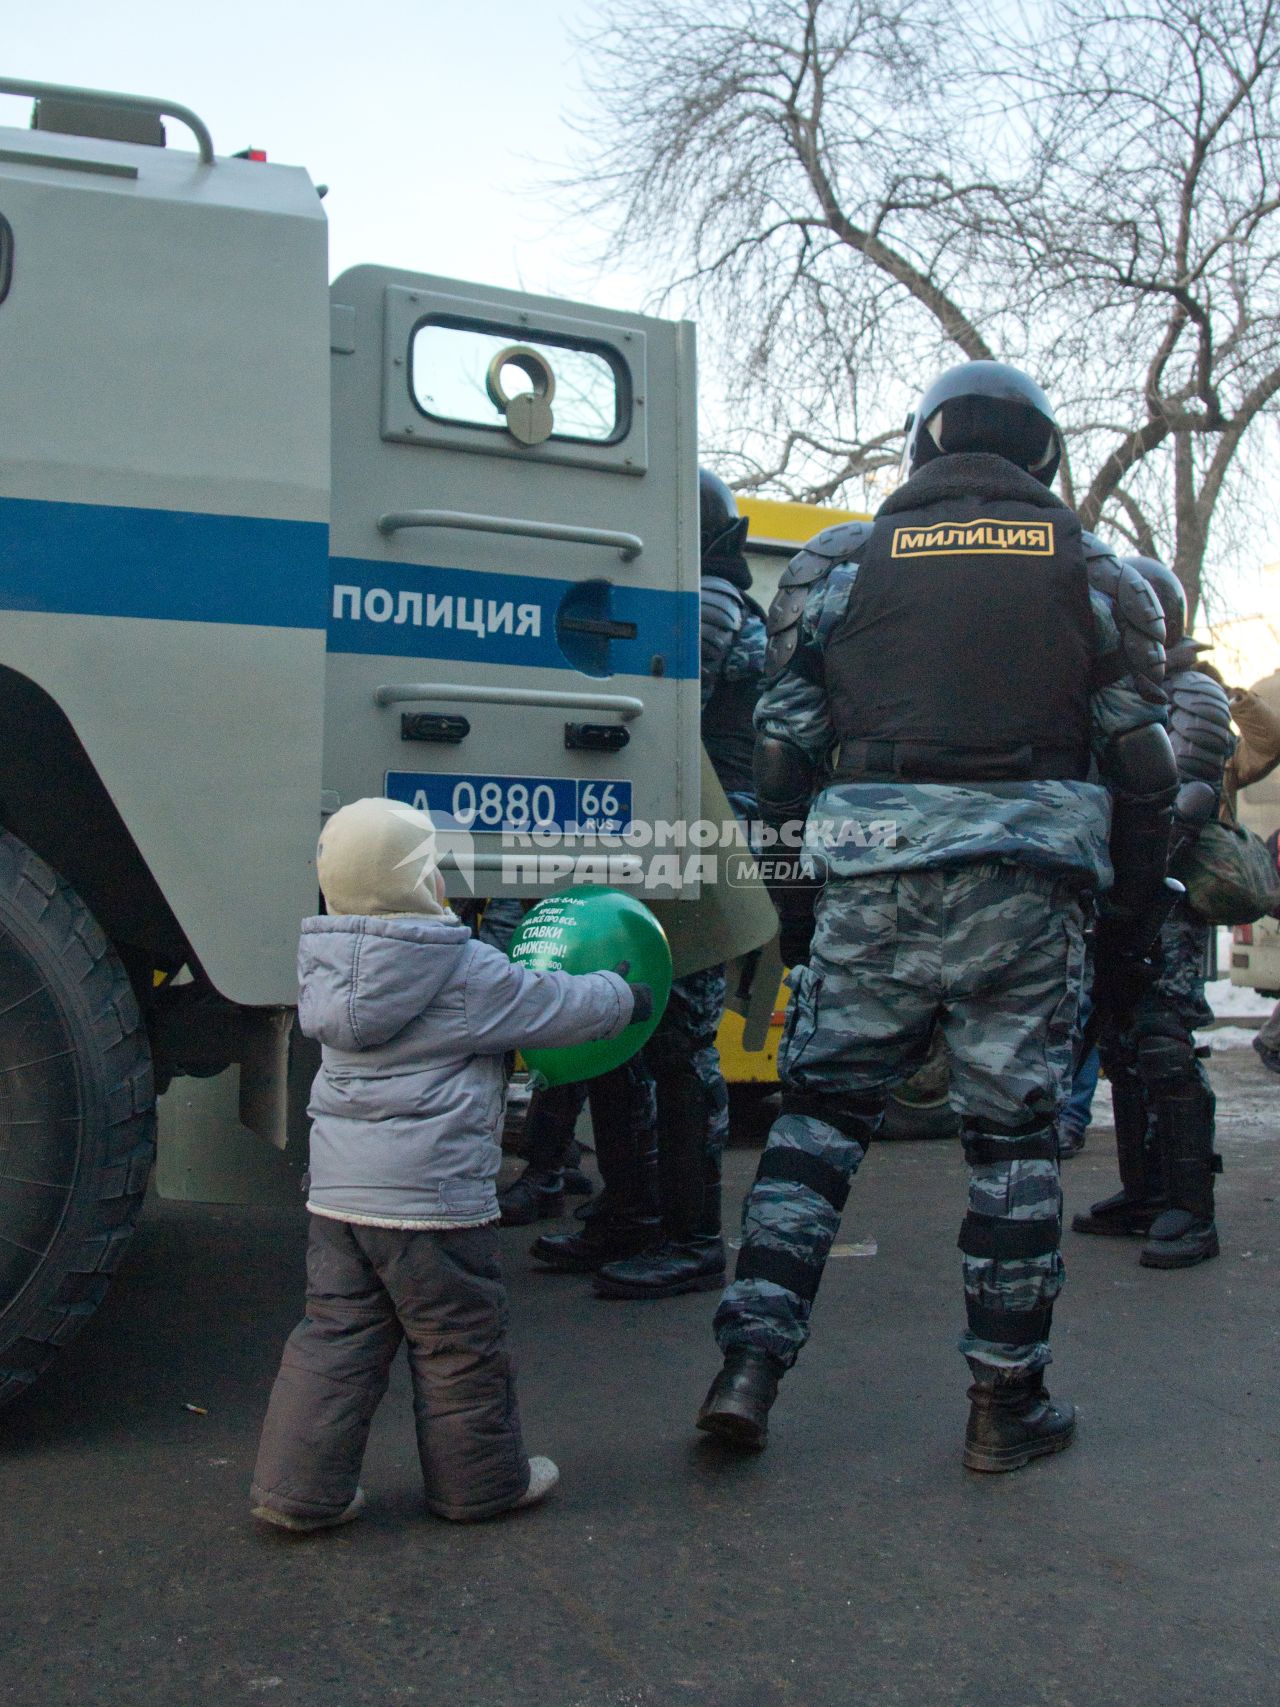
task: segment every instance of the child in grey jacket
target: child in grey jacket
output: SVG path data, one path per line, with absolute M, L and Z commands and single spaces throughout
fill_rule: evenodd
M 613 1036 L 651 1010 L 652 992 L 612 971 L 583 975 L 523 970 L 471 937 L 444 904 L 434 825 L 427 814 L 393 801 L 369 798 L 344 807 L 325 824 L 318 849 L 318 873 L 328 913 L 304 921 L 299 952 L 300 1029 L 322 1043 L 322 1064 L 312 1091 L 306 1314 L 287 1342 L 265 1419 L 252 1491 L 253 1516 L 291 1530 L 315 1530 L 351 1520 L 364 1504 L 358 1478 L 369 1429 L 401 1340 L 407 1341 L 419 1451 L 428 1509 L 445 1519 L 476 1520 L 539 1501 L 559 1479 L 554 1463 L 525 1456 L 507 1339 L 507 1301 L 498 1259 L 496 1191 L 507 1052 L 523 1046 L 556 1047 Z

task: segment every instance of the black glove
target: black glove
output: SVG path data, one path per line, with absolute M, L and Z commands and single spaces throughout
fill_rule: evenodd
M 1181 785 L 1175 800 L 1170 846 L 1169 869 L 1176 872 L 1180 858 L 1194 847 L 1202 829 L 1217 816 L 1219 797 L 1217 791 L 1204 781 L 1194 780 Z
M 807 963 L 816 924 L 816 901 L 822 886 L 815 880 L 797 880 L 770 889 L 770 894 L 780 919 L 779 944 L 783 965 L 790 967 Z
M 1126 1017 L 1152 990 L 1164 965 L 1158 937 L 1144 954 L 1133 944 L 1131 919 L 1120 914 L 1099 919 L 1095 939 L 1093 987 L 1092 991 L 1094 1004 L 1100 1011 Z
M 629 1024 L 642 1023 L 652 1017 L 654 1002 L 652 988 L 644 983 L 637 982 L 627 984 L 633 998 L 633 1012 Z M 617 975 L 625 979 L 630 969 L 630 961 L 623 959 L 611 970 Z

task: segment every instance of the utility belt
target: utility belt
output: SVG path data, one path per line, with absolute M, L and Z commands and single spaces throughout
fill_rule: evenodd
M 952 784 L 1052 780 L 1084 780 L 1088 773 L 1088 758 L 1076 748 L 1067 746 L 967 747 L 921 741 L 878 739 L 854 739 L 841 742 L 834 782 L 900 782 Z

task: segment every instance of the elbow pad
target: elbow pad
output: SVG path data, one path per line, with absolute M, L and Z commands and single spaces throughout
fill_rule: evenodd
M 746 610 L 741 593 L 726 580 L 712 576 L 704 576 L 701 586 L 700 609 L 700 636 L 701 668 L 704 684 L 716 676 L 745 620 Z
M 807 816 L 816 778 L 816 768 L 798 747 L 783 738 L 768 733 L 757 736 L 754 751 L 754 777 L 761 816 L 765 822 L 775 825 Z
M 1108 899 L 1111 907 L 1131 911 L 1145 906 L 1163 885 L 1169 859 L 1172 808 L 1178 785 L 1177 763 L 1166 731 L 1161 725 L 1152 724 L 1120 734 L 1110 745 L 1106 775 L 1114 797 L 1109 851 L 1115 871 L 1115 886 Z
M 1217 790 L 1221 788 L 1224 770 L 1235 744 L 1226 692 L 1215 680 L 1196 671 L 1180 672 L 1166 684 L 1170 705 L 1170 738 L 1177 763 L 1180 780 L 1205 782 Z
M 1166 807 L 1171 804 L 1178 787 L 1178 766 L 1168 734 L 1163 725 L 1152 723 L 1122 732 L 1109 743 L 1105 768 L 1106 781 L 1116 799 L 1135 803 L 1148 803 L 1153 807 Z

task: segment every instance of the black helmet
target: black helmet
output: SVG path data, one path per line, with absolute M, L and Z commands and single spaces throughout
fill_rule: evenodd
M 744 590 L 751 585 L 751 576 L 742 552 L 749 526 L 748 518 L 740 517 L 733 491 L 707 468 L 699 468 L 701 566 L 703 573 L 721 576 Z
M 1047 397 L 1035 382 L 1012 365 L 991 361 L 970 361 L 947 370 L 927 388 L 909 425 L 904 461 L 908 474 L 942 455 L 963 452 L 992 452 L 1018 465 L 1047 486 L 1051 485 L 1061 457 L 1061 434 Z
M 1173 570 L 1158 560 L 1142 555 L 1130 555 L 1121 560 L 1135 570 L 1150 584 L 1156 594 L 1164 615 L 1166 632 L 1165 643 L 1168 652 L 1185 638 L 1187 611 L 1185 589 Z

